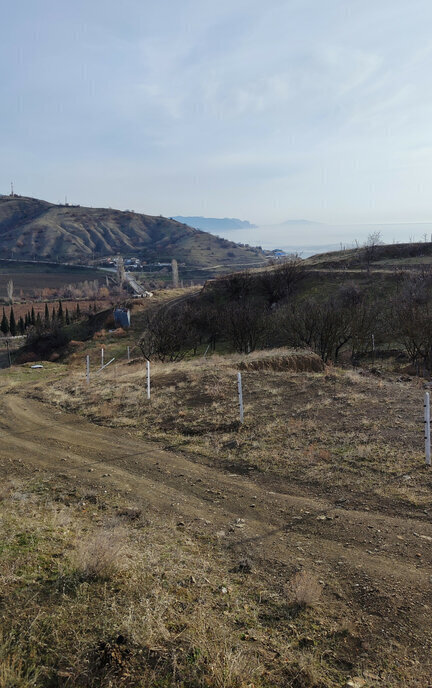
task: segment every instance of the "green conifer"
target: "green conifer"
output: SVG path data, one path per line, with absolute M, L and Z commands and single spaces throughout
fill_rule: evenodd
M 12 336 L 16 336 L 17 334 L 17 327 L 14 312 L 13 307 L 11 307 L 10 314 L 9 325 L 9 329 Z
M 59 300 L 58 304 L 58 309 L 57 316 L 58 314 L 58 319 L 62 324 L 64 321 L 64 317 L 63 308 L 61 300 Z
M 8 335 L 7 334 L 9 330 L 9 324 L 8 319 L 5 312 L 5 310 L 3 307 L 3 315 L 0 326 L 1 333 L 2 331 L 4 335 Z

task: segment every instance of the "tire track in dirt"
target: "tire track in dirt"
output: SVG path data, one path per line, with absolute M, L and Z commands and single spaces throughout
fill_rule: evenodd
M 290 571 L 298 567 L 313 571 L 326 582 L 331 595 L 338 597 L 340 589 L 350 609 L 367 625 L 379 623 L 383 633 L 392 641 L 396 638 L 415 647 L 431 648 L 429 616 L 432 600 L 431 568 L 427 566 L 432 562 L 432 525 L 422 520 L 399 518 L 375 511 L 350 510 L 323 499 L 292 493 L 289 484 L 281 479 L 275 485 L 264 476 L 247 476 L 237 475 L 195 462 L 192 457 L 161 449 L 154 444 L 121 434 L 119 430 L 95 425 L 79 416 L 64 412 L 14 392 L 3 395 L 0 405 L 0 474 L 12 477 L 17 470 L 69 478 L 72 485 L 99 492 L 116 490 L 128 496 L 132 504 L 151 510 L 163 518 L 177 518 L 185 522 L 187 530 L 217 537 L 233 558 L 250 558 L 256 568 L 283 586 Z
M 34 466 L 47 471 L 71 475 L 71 479 L 99 489 L 112 488 L 129 493 L 132 501 L 143 499 L 159 511 L 182 517 L 208 519 L 218 528 L 237 518 L 245 519 L 244 535 L 241 539 L 245 546 L 255 548 L 264 536 L 267 543 L 277 538 L 276 550 L 268 554 L 281 557 L 286 546 L 291 548 L 290 539 L 307 542 L 309 549 L 324 551 L 329 558 L 351 560 L 376 573 L 382 570 L 388 575 L 425 583 L 429 573 L 423 566 L 426 561 L 432 563 L 432 525 L 423 521 L 407 520 L 377 513 L 336 507 L 330 502 L 283 491 L 287 486 L 280 482 L 278 491 L 270 490 L 264 479 L 234 475 L 190 460 L 185 455 L 163 450 L 151 443 L 120 435 L 118 430 L 94 425 L 73 414 L 55 411 L 41 403 L 9 393 L 1 400 L 0 459 L 5 467 L 8 461 L 18 461 L 29 468 Z M 420 568 L 418 552 L 424 549 Z M 410 544 L 414 546 L 415 553 L 410 553 Z M 403 554 L 398 553 L 403 542 Z

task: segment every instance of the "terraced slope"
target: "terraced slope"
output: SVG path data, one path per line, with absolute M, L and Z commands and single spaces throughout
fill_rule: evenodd
M 20 259 L 42 259 L 78 261 L 120 253 L 141 255 L 147 260 L 167 260 L 174 259 L 201 267 L 218 264 L 238 266 L 250 264 L 259 264 L 265 260 L 261 250 L 242 246 L 161 216 L 153 216 L 118 210 L 55 205 L 33 198 L 0 196 L 0 256 Z

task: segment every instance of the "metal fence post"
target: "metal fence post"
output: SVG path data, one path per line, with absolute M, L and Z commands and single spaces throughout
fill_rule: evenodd
M 88 354 L 86 357 L 86 381 L 89 386 L 90 383 L 90 357 Z
M 238 387 L 239 408 L 240 410 L 240 423 L 243 424 L 244 420 L 243 396 L 242 391 L 242 380 L 241 373 L 239 372 L 237 373 Z
M 430 412 L 430 393 L 426 391 L 424 399 L 424 408 L 425 442 L 425 451 L 426 465 L 431 466 L 431 440 L 430 419 L 431 421 Z

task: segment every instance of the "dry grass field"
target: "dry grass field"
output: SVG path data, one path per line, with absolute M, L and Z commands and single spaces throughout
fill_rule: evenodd
M 431 475 L 423 460 L 423 382 L 392 371 L 353 370 L 318 366 L 314 354 L 279 351 L 260 355 L 206 358 L 174 364 L 152 364 L 152 397 L 147 401 L 145 363 L 138 359 L 104 370 L 86 385 L 80 360 L 35 371 L 23 366 L 2 373 L 0 469 L 5 479 L 0 510 L 4 524 L 0 560 L 2 598 L 1 686 L 164 686 L 240 688 L 424 687 L 431 685 L 432 528 Z M 246 423 L 239 425 L 236 371 L 242 368 Z

